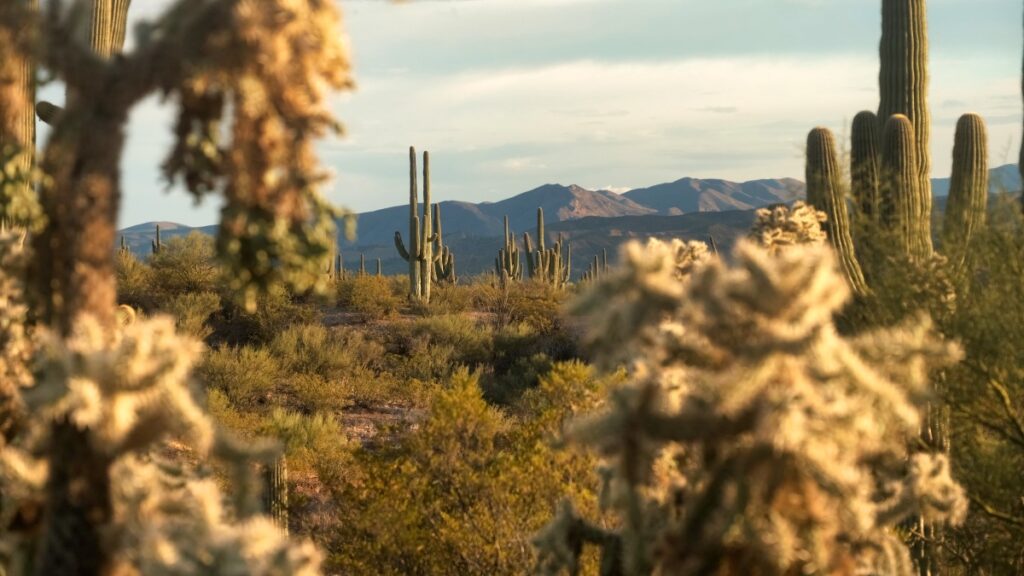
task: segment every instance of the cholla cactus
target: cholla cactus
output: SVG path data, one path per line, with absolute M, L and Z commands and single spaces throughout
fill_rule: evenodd
M 583 293 L 573 306 L 574 313 L 588 316 L 591 320 L 586 340 L 595 353 L 598 362 L 608 367 L 634 355 L 638 348 L 649 344 L 660 319 L 675 308 L 684 292 L 684 279 L 693 271 L 709 261 L 711 257 L 706 244 L 696 241 L 685 241 L 673 239 L 670 243 L 651 238 L 646 244 L 632 242 L 622 246 L 622 265 Z M 619 304 L 612 309 L 607 304 L 613 301 Z
M 821 225 L 826 221 L 826 214 L 798 200 L 790 209 L 783 205 L 758 209 L 755 214 L 755 221 L 748 237 L 773 252 L 787 247 L 806 244 L 821 245 L 828 239 Z
M 19 389 L 32 383 L 32 378 L 29 365 L 32 351 L 30 340 L 25 328 L 27 311 L 24 301 L 24 294 L 19 275 L 23 268 L 23 247 L 20 234 L 13 232 L 0 232 L 0 434 L 7 437 L 20 419 L 21 411 Z
M 631 384 L 613 391 L 606 411 L 574 424 L 568 438 L 597 448 L 607 459 L 606 505 L 622 513 L 623 527 L 614 537 L 565 513 L 541 535 L 540 566 L 546 574 L 571 569 L 585 541 L 618 552 L 606 554 L 606 574 L 687 574 L 908 573 L 909 556 L 891 526 L 915 514 L 937 521 L 960 521 L 967 510 L 963 491 L 949 476 L 945 456 L 907 453 L 908 440 L 916 435 L 922 420 L 918 407 L 927 396 L 927 368 L 957 359 L 959 349 L 936 338 L 926 317 L 889 330 L 847 338 L 838 333 L 831 318 L 851 296 L 831 248 L 818 241 L 779 251 L 742 240 L 735 249 L 733 267 L 713 258 L 680 280 L 667 253 L 631 243 L 623 248 L 621 270 L 593 289 L 605 297 L 601 310 L 591 306 L 592 339 L 609 349 L 622 345 L 624 326 L 634 346 Z
M 268 518 L 254 518 L 234 527 L 221 509 L 222 497 L 212 480 L 200 480 L 178 471 L 172 483 L 155 465 L 142 463 L 163 438 L 184 438 L 201 455 L 209 454 L 214 442 L 213 424 L 195 402 L 189 387 L 189 373 L 203 347 L 199 342 L 176 334 L 170 316 L 137 321 L 112 333 L 104 330 L 95 319 L 83 316 L 67 339 L 45 329 L 39 336 L 35 353 L 36 384 L 23 390 L 22 399 L 33 416 L 23 434 L 0 451 L 0 476 L 5 484 L 3 514 L 8 517 L 25 505 L 52 506 L 53 476 L 79 472 L 49 454 L 67 447 L 60 445 L 64 428 L 84 434 L 87 443 L 74 447 L 88 453 L 93 473 L 108 478 L 108 494 L 91 496 L 95 506 L 105 507 L 104 538 L 91 553 L 109 567 L 116 566 L 126 574 L 247 574 L 314 573 L 320 557 L 310 543 L 290 548 L 286 537 Z M 70 567 L 84 568 L 73 555 L 81 550 L 59 548 L 54 541 L 48 549 L 62 551 L 39 558 L 41 573 L 60 573 Z M 68 529 L 82 519 L 56 518 L 52 521 Z M 237 467 L 246 465 L 239 454 L 238 462 L 228 462 Z

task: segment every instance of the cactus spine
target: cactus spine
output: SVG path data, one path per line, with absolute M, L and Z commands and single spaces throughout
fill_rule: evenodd
M 854 118 L 852 126 L 851 165 L 851 190 L 854 201 L 861 217 L 869 221 L 877 221 L 879 205 L 879 169 L 880 157 L 878 148 L 879 136 L 879 127 L 877 115 L 870 111 L 861 111 Z
M 516 245 L 514 235 L 510 228 L 508 215 L 504 216 L 504 243 L 495 260 L 495 267 L 496 273 L 500 281 L 503 286 L 510 282 L 519 281 L 522 279 L 522 271 L 520 253 L 518 246 Z
M 897 114 L 889 118 L 883 130 L 882 158 L 880 188 L 881 193 L 880 214 L 880 221 L 883 227 L 896 233 L 904 252 L 909 255 L 916 254 L 912 228 L 914 219 L 919 211 L 917 205 L 920 196 L 919 183 L 916 173 L 916 150 L 914 132 L 909 119 L 905 115 Z
M 557 289 L 563 288 L 569 282 L 571 265 L 571 247 L 567 246 L 560 235 L 552 248 L 547 248 L 543 209 L 538 206 L 537 213 L 537 225 L 538 237 L 537 250 L 533 249 L 532 242 L 528 233 L 524 233 L 524 243 L 527 254 L 528 273 L 531 279 L 549 284 Z
M 879 120 L 886 123 L 893 114 L 905 115 L 912 126 L 915 152 L 914 171 L 917 183 L 914 189 L 916 197 L 912 205 L 914 211 L 908 224 L 911 241 L 911 254 L 918 258 L 931 256 L 932 250 L 930 217 L 931 213 L 930 153 L 929 142 L 930 120 L 927 99 L 928 77 L 927 57 L 928 50 L 925 0 L 882 0 L 882 36 L 880 44 L 880 58 L 881 64 L 879 78 L 880 93 Z
M 846 201 L 843 190 L 841 169 L 837 157 L 834 137 L 827 128 L 818 127 L 811 130 L 807 138 L 806 163 L 807 197 L 810 204 L 827 214 L 826 229 L 829 240 L 838 255 L 843 271 L 852 289 L 859 294 L 867 291 L 863 274 L 857 261 L 851 236 Z
M 269 464 L 265 466 L 264 473 L 265 486 L 264 501 L 265 512 L 286 535 L 289 531 L 288 518 L 288 471 L 286 457 L 282 455 Z
M 972 233 L 985 225 L 988 189 L 987 142 L 986 126 L 983 119 L 977 114 L 964 114 L 957 122 L 954 143 L 951 182 L 943 230 L 945 240 L 948 244 L 963 246 L 968 242 Z
M 418 189 L 416 177 L 416 154 L 414 146 L 409 148 L 410 165 L 410 215 L 409 246 L 406 250 L 400 231 L 395 232 L 395 245 L 401 257 L 409 263 L 410 297 L 425 302 L 430 302 L 430 289 L 433 273 L 433 245 L 435 238 L 431 231 L 431 215 L 429 153 L 425 151 L 423 155 L 423 214 L 422 219 L 417 215 L 418 199 Z

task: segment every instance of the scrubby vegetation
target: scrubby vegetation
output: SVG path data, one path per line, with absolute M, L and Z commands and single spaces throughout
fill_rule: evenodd
M 544 574 L 1018 574 L 1024 572 L 1024 405 L 1024 298 L 1024 217 L 1007 196 L 985 206 L 984 123 L 968 114 L 958 128 L 950 213 L 934 235 L 931 231 L 926 85 L 907 70 L 927 65 L 922 0 L 884 0 L 880 110 L 857 114 L 850 168 L 844 169 L 829 131 L 816 127 L 807 138 L 808 202 L 759 210 L 753 229 L 728 256 L 694 240 L 628 242 L 613 268 L 601 253 L 580 283 L 571 282 L 571 239 L 547 237 L 540 209 L 536 242 L 506 230 L 492 274 L 460 279 L 429 192 L 429 156 L 423 156 L 424 211 L 419 212 L 415 151 L 410 150 L 410 234 L 395 245 L 409 263 L 409 276 L 347 275 L 334 263 L 336 211 L 320 198 L 312 138 L 336 127 L 325 106 L 326 89 L 350 86 L 334 4 L 312 0 L 182 0 L 141 36 L 135 53 L 107 59 L 122 46 L 128 2 L 95 0 L 89 50 L 67 43 L 82 14 L 53 2 L 42 15 L 29 3 L 0 3 L 2 182 L 0 225 L 0 564 L 10 574 L 518 574 L 531 570 Z M 149 256 L 113 249 L 123 125 L 131 105 L 155 90 L 173 96 L 179 108 L 176 143 L 163 169 L 198 197 L 219 190 L 226 200 L 218 237 L 156 238 Z M 65 79 L 73 96 L 66 110 L 41 102 L 37 111 L 54 129 L 39 162 L 33 160 L 34 67 Z

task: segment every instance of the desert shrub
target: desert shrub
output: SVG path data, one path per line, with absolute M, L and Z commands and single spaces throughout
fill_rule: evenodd
M 473 294 L 469 288 L 463 285 L 442 284 L 432 287 L 431 299 L 424 312 L 429 315 L 449 315 L 467 312 L 473 307 Z
M 138 259 L 129 251 L 119 249 L 115 261 L 117 282 L 118 300 L 119 304 L 126 304 L 135 308 L 150 310 L 154 304 L 152 280 L 153 276 L 152 269 L 146 264 Z
M 331 487 L 341 520 L 330 541 L 330 569 L 344 574 L 521 574 L 534 562 L 528 541 L 558 501 L 567 496 L 580 499 L 586 509 L 596 511 L 596 496 L 587 486 L 596 479 L 588 456 L 556 451 L 546 442 L 576 410 L 591 406 L 601 384 L 580 364 L 559 366 L 515 417 L 505 416 L 483 400 L 475 377 L 464 370 L 457 373 L 449 385 L 432 393 L 428 413 L 418 428 L 402 436 L 395 445 L 372 450 L 357 447 L 347 470 Z
M 225 299 L 225 313 L 216 323 L 214 338 L 219 341 L 236 345 L 245 344 L 268 343 L 291 326 L 311 323 L 316 319 L 317 309 L 314 304 L 296 302 L 284 288 L 276 288 L 257 298 L 255 309 L 250 312 L 233 301 Z
M 165 311 L 174 317 L 178 330 L 187 333 L 200 340 L 204 340 L 213 333 L 213 329 L 207 322 L 210 316 L 222 309 L 219 295 L 213 292 L 181 293 L 172 297 L 164 305 Z
M 959 340 L 966 352 L 964 360 L 946 372 L 941 391 L 949 421 L 948 437 L 955 473 L 962 479 L 973 504 L 964 526 L 947 531 L 940 547 L 953 573 L 978 574 L 1024 574 L 1024 498 L 1019 471 L 1024 470 L 1024 367 L 1024 298 L 1021 283 L 1024 276 L 1024 223 L 1018 202 L 1004 197 L 995 203 L 986 228 L 976 231 L 969 243 L 960 273 L 956 275 L 957 293 L 955 312 L 941 325 L 944 331 Z
M 276 408 L 272 412 L 260 431 L 262 435 L 278 439 L 284 446 L 288 459 L 289 468 L 299 471 L 307 471 L 312 470 L 317 460 L 333 458 L 345 453 L 348 447 L 348 440 L 344 434 L 340 423 L 332 415 L 323 413 L 303 414 Z
M 567 298 L 567 291 L 554 289 L 549 285 L 541 282 L 525 281 L 504 286 L 481 284 L 474 289 L 475 307 L 488 312 L 498 329 L 512 324 L 525 323 L 541 332 L 557 331 L 563 327 L 563 308 Z
M 273 403 L 276 396 L 280 394 L 282 381 L 285 374 L 278 360 L 268 349 L 247 346 L 237 348 L 225 347 L 209 352 L 197 369 L 197 373 L 207 387 L 221 391 L 231 401 L 232 405 L 244 410 L 250 410 L 267 406 Z
M 374 275 L 364 275 L 341 279 L 338 283 L 337 292 L 339 306 L 360 314 L 368 321 L 378 320 L 397 314 L 403 300 L 392 291 L 392 282 L 385 277 L 378 277 Z
M 217 290 L 220 277 L 220 270 L 217 264 L 213 237 L 194 231 L 187 235 L 173 237 L 164 243 L 160 251 L 150 256 L 149 264 L 152 269 L 152 280 L 155 290 L 161 294 L 170 296 L 190 292 L 211 292 Z

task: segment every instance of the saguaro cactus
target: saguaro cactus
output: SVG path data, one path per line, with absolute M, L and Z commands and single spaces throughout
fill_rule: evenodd
M 841 169 L 837 157 L 834 137 L 827 128 L 818 127 L 811 130 L 807 138 L 806 163 L 807 197 L 810 204 L 827 215 L 826 229 L 829 240 L 837 254 L 845 275 L 852 289 L 859 294 L 866 290 L 864 277 L 856 257 L 850 230 L 846 201 L 843 190 Z
M 151 242 L 151 254 L 158 254 L 162 250 L 161 229 L 158 223 L 155 228 L 155 238 Z
M 929 137 L 930 119 L 927 98 L 928 82 L 926 0 L 882 0 L 882 35 L 880 45 L 880 103 L 878 117 L 881 122 L 886 122 L 893 114 L 901 114 L 907 117 L 913 129 L 915 155 L 914 168 L 918 201 L 913 205 L 915 221 L 910 228 L 914 255 L 928 257 L 932 251 L 930 223 L 931 208 L 930 157 Z
M 966 244 L 973 232 L 981 228 L 985 224 L 988 190 L 987 141 L 985 121 L 978 114 L 963 114 L 957 123 L 954 141 L 952 175 L 943 231 L 944 240 L 949 244 L 960 245 Z
M 870 221 L 877 221 L 879 202 L 879 128 L 877 115 L 870 111 L 861 111 L 855 116 L 852 124 L 851 167 L 851 190 L 853 198 L 861 217 Z
M 417 215 L 418 193 L 416 178 L 416 155 L 414 146 L 409 148 L 410 163 L 410 244 L 407 250 L 399 231 L 395 231 L 395 244 L 401 257 L 409 263 L 410 295 L 413 299 L 429 302 L 434 260 L 433 245 L 436 238 L 432 231 L 430 187 L 429 152 L 423 152 L 423 206 L 422 219 Z
M 440 204 L 435 204 L 433 213 L 434 223 L 434 230 L 436 237 L 434 249 L 433 277 L 436 282 L 443 282 L 454 284 L 458 281 L 455 270 L 455 260 L 454 255 L 448 246 L 444 244 Z
M 378 277 L 382 277 L 383 275 L 382 266 L 382 262 L 381 258 L 378 257 L 376 260 L 376 276 Z
M 508 215 L 504 216 L 504 243 L 495 260 L 495 265 L 496 273 L 502 285 L 506 285 L 509 281 L 518 281 L 522 279 L 522 271 L 520 253 L 518 246 L 516 245 L 514 235 L 510 228 Z
M 271 463 L 266 465 L 264 469 L 264 506 L 265 512 L 284 533 L 289 534 L 288 487 L 288 470 L 286 457 L 282 455 Z
M 896 233 L 899 239 L 904 252 L 912 256 L 917 253 L 912 227 L 916 226 L 915 220 L 919 210 L 917 206 L 920 200 L 921 193 L 916 171 L 916 148 L 914 132 L 909 119 L 900 113 L 890 117 L 883 130 L 882 155 L 880 179 L 880 221 L 883 227 Z
M 560 234 L 553 248 L 546 248 L 546 236 L 544 224 L 543 208 L 537 207 L 537 224 L 538 238 L 537 249 L 534 250 L 532 242 L 528 233 L 524 233 L 524 244 L 527 255 L 528 272 L 531 279 L 550 284 L 556 288 L 562 288 L 568 283 L 571 265 L 571 245 L 563 250 L 564 243 Z M 567 255 L 563 262 L 563 254 Z

